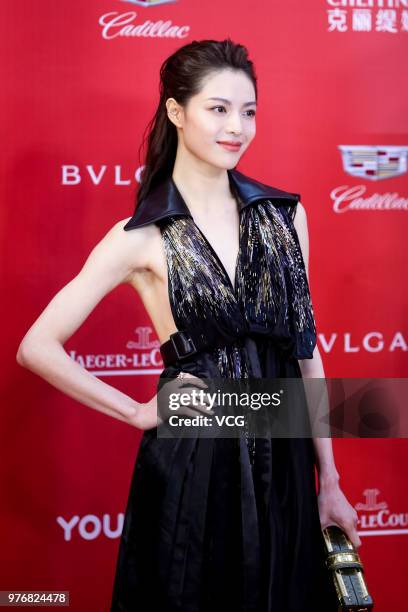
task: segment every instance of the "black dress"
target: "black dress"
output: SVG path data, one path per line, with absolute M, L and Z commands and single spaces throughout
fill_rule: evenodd
M 334 612 L 337 608 L 324 561 L 323 537 L 320 526 L 315 484 L 313 439 L 307 438 L 158 438 L 156 427 L 143 434 L 131 484 L 119 550 L 110 612 L 129 612 L 157 610 L 164 612 Z M 240 245 L 234 287 L 216 252 L 196 224 L 172 178 L 168 177 L 145 198 L 124 228 L 128 230 L 155 222 L 160 227 L 167 257 L 170 306 L 178 329 L 192 337 L 196 351 L 186 358 L 167 364 L 159 379 L 175 377 L 182 370 L 203 378 L 247 378 L 301 377 L 298 359 L 312 358 L 316 340 L 315 321 L 304 264 L 293 220 L 299 196 L 258 182 L 233 169 L 227 173 L 232 191 L 236 196 L 240 218 Z

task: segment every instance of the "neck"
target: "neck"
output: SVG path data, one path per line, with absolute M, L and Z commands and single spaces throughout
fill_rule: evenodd
M 225 207 L 230 203 L 234 203 L 233 194 L 230 187 L 227 170 L 214 167 L 215 166 L 198 167 L 194 164 L 181 164 L 177 158 L 172 173 L 173 180 L 191 212 L 205 215 L 210 214 L 215 210 L 219 210 L 220 206 Z

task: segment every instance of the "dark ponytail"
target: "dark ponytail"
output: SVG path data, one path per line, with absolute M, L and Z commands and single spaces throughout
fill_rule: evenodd
M 199 93 L 203 81 L 210 73 L 226 68 L 243 71 L 251 80 L 254 86 L 257 99 L 257 79 L 252 61 L 248 57 L 247 49 L 242 45 L 233 43 L 229 38 L 222 41 L 210 40 L 194 41 L 181 47 L 164 61 L 160 69 L 160 99 L 155 113 L 147 128 L 147 135 L 142 142 L 147 142 L 145 163 L 140 184 L 136 198 L 136 207 L 152 189 L 172 173 L 176 155 L 178 140 L 176 127 L 169 119 L 167 115 L 166 100 L 172 97 L 183 107 L 191 97 Z

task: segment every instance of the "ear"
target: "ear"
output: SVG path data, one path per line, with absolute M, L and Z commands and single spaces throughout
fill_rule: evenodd
M 181 106 L 177 102 L 174 98 L 168 98 L 166 101 L 167 115 L 169 119 L 176 127 L 181 128 L 182 126 L 182 118 L 183 110 Z

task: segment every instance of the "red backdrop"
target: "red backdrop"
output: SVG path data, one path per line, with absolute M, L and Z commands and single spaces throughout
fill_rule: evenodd
M 189 0 L 146 4 L 119 0 L 90 0 L 86 2 L 4 0 L 1 6 L 2 89 L 1 239 L 4 288 L 2 294 L 3 348 L 1 352 L 3 380 L 1 487 L 2 494 L 0 590 L 70 590 L 72 611 L 108 611 L 124 510 L 141 432 L 77 403 L 17 364 L 14 357 L 23 334 L 59 289 L 78 273 L 91 249 L 115 222 L 132 214 L 137 178 L 139 145 L 158 100 L 158 73 L 161 62 L 176 48 L 194 39 L 229 37 L 248 46 L 259 76 L 259 103 L 256 139 L 238 166 L 244 173 L 276 187 L 300 193 L 308 215 L 310 238 L 310 282 L 326 376 L 341 377 L 405 377 L 407 372 L 406 294 L 407 175 L 408 129 L 406 63 L 408 32 L 408 0 L 274 0 L 249 6 L 243 2 L 205 3 Z M 407 610 L 405 590 L 408 501 L 405 469 L 408 453 L 406 440 L 335 440 L 334 447 L 343 489 L 360 514 L 361 554 L 378 611 Z M 136 293 L 123 285 L 107 296 L 65 346 L 70 355 L 98 376 L 142 402 L 150 398 L 162 367 L 157 337 Z

